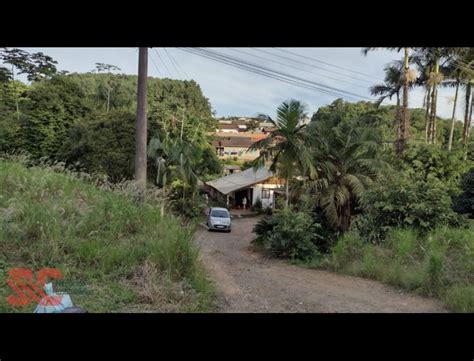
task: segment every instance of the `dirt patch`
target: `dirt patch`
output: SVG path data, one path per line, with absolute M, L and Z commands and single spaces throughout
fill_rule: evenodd
M 438 301 L 404 293 L 381 283 L 356 277 L 343 276 L 331 272 L 308 269 L 289 264 L 282 260 L 271 259 L 251 250 L 250 243 L 254 236 L 252 230 L 257 218 L 234 219 L 232 233 L 209 232 L 203 227 L 196 232 L 195 241 L 201 250 L 201 257 L 216 285 L 218 292 L 217 312 L 320 312 L 324 313 L 365 312 L 404 312 L 408 313 L 429 312 L 447 312 Z

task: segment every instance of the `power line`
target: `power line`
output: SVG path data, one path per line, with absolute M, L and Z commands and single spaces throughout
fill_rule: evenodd
M 173 66 L 175 68 L 176 72 L 180 78 L 184 78 L 183 77 L 181 73 L 178 69 L 174 62 L 173 61 L 173 60 L 168 52 L 166 48 L 163 48 L 170 61 L 170 62 Z
M 455 58 L 454 57 L 453 61 L 456 65 L 457 62 L 459 68 L 463 69 L 469 73 L 473 73 L 474 72 L 473 63 L 468 63 L 459 59 Z M 440 56 L 450 57 L 453 56 L 447 53 L 443 53 L 440 49 L 436 49 L 428 48 L 426 49 L 431 55 Z
M 149 57 L 154 65 L 157 71 L 160 76 L 160 77 L 164 77 L 163 76 L 156 63 L 150 53 L 149 56 Z
M 285 77 L 302 82 L 310 84 L 314 86 L 325 88 L 330 90 L 334 92 L 338 92 L 344 94 L 354 97 L 370 100 L 373 100 L 365 96 L 326 85 L 298 77 L 287 73 L 269 68 L 237 58 L 226 55 L 218 52 L 200 48 L 198 50 L 218 57 L 224 59 L 245 64 L 248 66 L 252 67 Z
M 303 55 L 291 52 L 287 50 L 285 50 L 278 48 L 274 48 L 274 49 L 297 56 L 303 58 L 316 62 L 320 63 L 337 68 L 361 75 L 380 81 L 381 80 L 369 74 L 364 73 L 360 72 L 350 69 L 346 68 L 333 64 L 329 63 L 313 58 L 308 57 Z
M 285 56 L 277 54 L 267 51 L 261 49 L 253 48 L 254 50 L 269 54 L 277 57 L 285 59 L 311 67 L 329 72 L 359 81 L 371 84 L 373 83 L 373 80 L 368 81 L 370 80 L 363 79 L 347 74 L 342 73 L 332 70 L 328 69 L 312 64 L 298 60 Z M 382 80 L 378 79 L 376 80 L 380 81 Z
M 204 53 L 196 49 L 182 48 L 178 48 L 178 49 L 206 58 L 225 64 L 242 69 L 258 74 L 281 81 L 290 84 L 295 85 L 299 87 L 308 89 L 329 95 L 337 97 L 345 97 L 343 95 L 303 83 L 293 79 L 280 76 L 264 70 L 260 70 L 243 64 L 238 62 L 228 60 L 219 58 L 209 54 Z M 350 98 L 354 99 L 354 97 L 345 96 L 346 98 Z
M 283 65 L 300 71 L 304 71 L 313 74 L 328 78 L 337 81 L 355 86 L 367 90 L 367 86 L 358 85 L 351 82 L 336 78 L 326 75 L 315 72 L 305 69 L 297 67 L 274 60 L 263 57 L 253 54 L 241 50 L 230 48 L 228 48 L 228 49 L 245 54 L 262 59 L 268 61 Z M 253 50 L 257 50 L 259 49 L 255 49 Z
M 155 50 L 156 53 L 159 59 L 160 59 L 164 66 L 170 77 L 171 78 L 173 77 L 171 73 L 166 65 L 164 61 L 160 55 L 157 49 L 155 48 L 152 49 Z
M 276 79 L 283 79 L 287 81 L 290 81 L 295 84 L 304 85 L 314 90 L 315 89 L 325 93 L 341 97 L 345 95 L 357 100 L 358 95 L 350 94 L 352 93 L 344 92 L 347 94 L 341 94 L 333 90 L 329 89 L 324 89 L 328 86 L 318 87 L 321 85 L 316 83 L 284 73 L 280 72 L 251 63 L 235 58 L 219 54 L 219 53 L 204 49 L 196 49 L 196 50 L 211 56 L 213 59 L 217 59 L 223 61 L 231 62 L 231 64 L 236 65 L 241 68 L 255 72 L 259 74 L 269 75 Z
M 168 53 L 168 50 L 167 53 L 168 55 L 172 61 L 173 62 L 175 63 L 177 68 L 181 70 L 180 71 L 185 75 L 185 77 L 190 79 L 189 75 L 184 71 L 183 67 L 180 66 L 176 59 L 172 56 L 171 52 Z M 166 52 L 166 49 L 165 50 Z

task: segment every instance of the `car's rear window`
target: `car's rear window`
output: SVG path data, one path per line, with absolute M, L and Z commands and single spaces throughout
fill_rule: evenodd
M 211 216 L 213 217 L 224 218 L 229 218 L 229 213 L 227 211 L 223 210 L 214 210 L 211 212 Z

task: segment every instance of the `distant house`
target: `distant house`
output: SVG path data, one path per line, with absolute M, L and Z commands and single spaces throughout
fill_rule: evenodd
M 241 171 L 241 167 L 236 165 L 224 165 L 224 174 L 226 175 L 240 172 Z
M 262 127 L 262 133 L 267 134 L 268 134 L 276 130 L 276 128 L 274 127 Z
M 219 128 L 217 129 L 216 130 L 217 133 L 238 133 L 239 131 L 239 126 L 235 124 L 230 124 L 223 123 L 219 124 Z
M 254 151 L 248 152 L 249 147 L 257 140 L 249 136 L 230 136 L 215 136 L 211 143 L 215 149 L 217 155 L 221 158 L 236 157 L 242 160 L 252 160 L 258 157 L 259 153 L 258 151 Z
M 242 200 L 246 196 L 248 205 L 254 205 L 257 199 L 260 199 L 264 208 L 269 207 L 274 207 L 275 203 L 275 191 L 282 189 L 281 180 L 274 176 L 274 174 L 266 168 L 262 167 L 255 171 L 253 168 L 250 168 L 238 173 L 233 173 L 215 180 L 209 181 L 205 183 L 205 187 L 212 198 L 227 202 L 231 208 L 242 208 Z

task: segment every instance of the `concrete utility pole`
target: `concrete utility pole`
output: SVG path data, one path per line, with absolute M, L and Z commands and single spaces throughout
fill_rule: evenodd
M 143 202 L 146 188 L 147 170 L 147 120 L 146 113 L 147 91 L 147 78 L 148 56 L 148 48 L 144 47 L 145 48 L 139 48 L 138 73 L 137 100 L 136 138 L 135 149 L 135 169 L 134 178 L 136 182 L 138 190 L 138 202 Z

